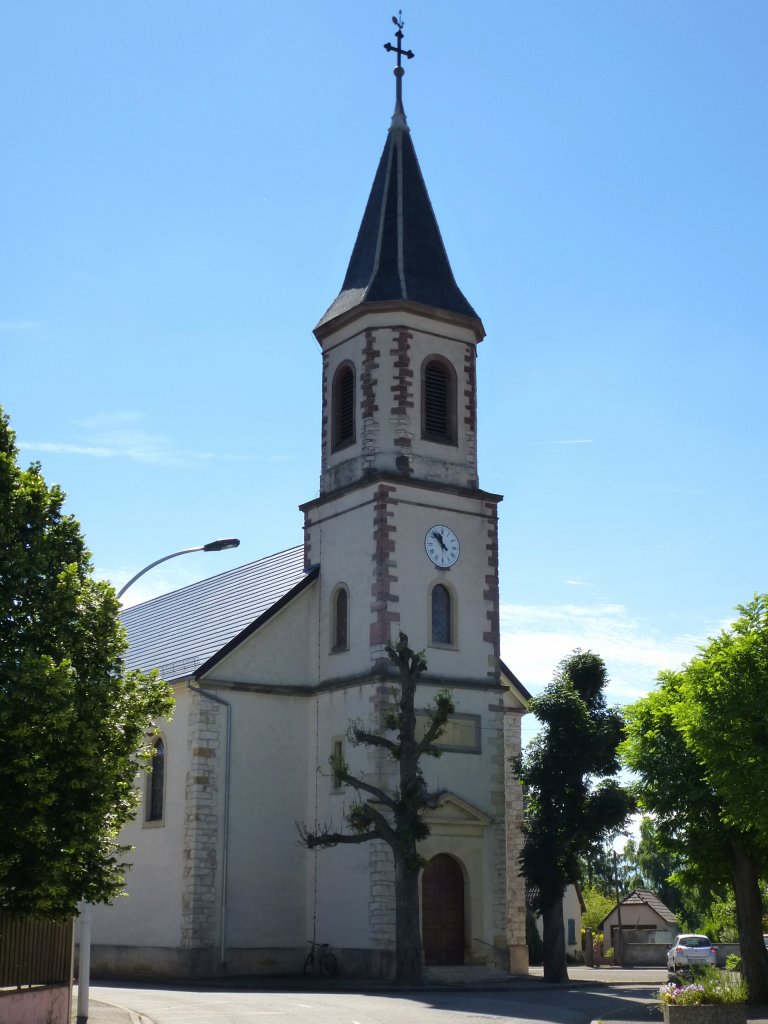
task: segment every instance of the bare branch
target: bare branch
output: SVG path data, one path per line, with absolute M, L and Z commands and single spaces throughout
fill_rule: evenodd
M 379 837 L 374 830 L 357 833 L 340 833 L 331 830 L 330 826 L 324 826 L 317 832 L 310 832 L 303 823 L 295 822 L 300 843 L 309 849 L 330 847 L 342 844 L 359 844 Z
M 386 792 L 375 786 L 353 776 L 348 775 L 339 777 L 354 788 L 368 793 L 375 798 L 375 800 L 394 810 L 396 805 L 394 801 Z
M 354 728 L 353 733 L 356 743 L 366 745 L 377 747 L 383 747 L 391 752 L 395 750 L 398 745 L 393 741 L 380 735 L 366 732 L 360 729 Z

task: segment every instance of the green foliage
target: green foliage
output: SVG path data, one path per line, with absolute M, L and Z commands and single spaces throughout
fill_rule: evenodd
M 122 659 L 127 643 L 118 619 L 119 604 L 111 585 L 93 580 L 91 563 L 76 519 L 63 513 L 64 493 L 55 485 L 47 486 L 36 463 L 23 472 L 18 466 L 15 440 L 6 418 L 0 411 L 0 820 L 0 907 L 16 913 L 57 918 L 72 916 L 79 901 L 106 902 L 119 892 L 123 881 L 125 848 L 115 843 L 120 830 L 134 812 L 138 798 L 135 782 L 137 767 L 146 767 L 150 759 L 149 732 L 154 718 L 171 715 L 173 702 L 169 688 L 156 677 L 124 672 Z
M 741 957 L 737 954 L 731 953 L 726 956 L 725 966 L 726 970 L 734 972 L 740 972 L 742 967 Z
M 752 1001 L 768 1000 L 768 960 L 760 936 L 761 900 L 758 878 L 768 871 L 768 792 L 763 781 L 768 777 L 768 629 L 768 595 L 758 595 L 747 605 L 738 607 L 739 619 L 709 642 L 690 663 L 677 672 L 661 672 L 657 689 L 627 710 L 627 739 L 622 749 L 625 764 L 639 775 L 639 796 L 644 808 L 654 814 L 660 847 L 680 864 L 673 878 L 679 885 L 722 893 L 724 885 L 732 884 L 735 895 L 740 944 Z
M 703 988 L 703 1003 L 716 1005 L 747 1002 L 747 988 L 743 979 L 734 979 L 729 977 L 716 967 L 696 965 L 692 969 L 693 980 Z
M 735 899 L 732 890 L 729 890 L 725 897 L 715 896 L 709 906 L 702 920 L 701 929 L 713 942 L 733 943 L 738 941 L 738 929 Z
M 591 928 L 593 933 L 597 933 L 603 921 L 615 907 L 616 901 L 607 895 L 598 886 L 587 886 L 581 891 L 586 911 L 582 914 L 582 924 L 584 928 Z
M 580 880 L 579 859 L 595 848 L 607 835 L 623 825 L 634 806 L 631 798 L 614 777 L 619 770 L 617 748 L 624 732 L 621 712 L 606 705 L 604 691 L 608 677 L 601 657 L 578 650 L 559 664 L 552 684 L 528 705 L 543 727 L 516 766 L 526 792 L 525 836 L 521 867 L 537 909 L 542 910 L 561 898 L 568 884 Z

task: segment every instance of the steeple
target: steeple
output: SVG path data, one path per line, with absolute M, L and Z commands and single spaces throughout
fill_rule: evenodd
M 403 21 L 395 17 L 397 45 L 385 44 L 385 49 L 397 53 L 395 110 L 341 291 L 315 328 L 316 337 L 322 338 L 338 318 L 383 303 L 414 304 L 433 314 L 469 321 L 478 342 L 484 335 L 484 328 L 477 314 L 456 284 L 415 152 L 402 102 L 403 56 L 412 59 L 413 51 L 402 49 Z

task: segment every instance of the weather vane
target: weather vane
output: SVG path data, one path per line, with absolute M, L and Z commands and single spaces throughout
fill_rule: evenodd
M 402 10 L 400 10 L 397 16 L 392 16 L 392 21 L 398 30 L 395 34 L 398 43 L 394 45 L 389 42 L 384 44 L 384 48 L 389 52 L 395 52 L 397 55 L 397 65 L 394 71 L 396 79 L 396 111 L 402 114 L 402 78 L 404 71 L 401 58 L 404 56 L 411 60 L 414 56 L 413 50 L 403 50 L 402 45 L 404 21 L 402 19 Z

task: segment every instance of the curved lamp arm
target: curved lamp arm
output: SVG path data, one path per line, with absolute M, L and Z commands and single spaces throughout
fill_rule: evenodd
M 239 547 L 240 540 L 236 538 L 226 538 L 210 542 L 201 546 L 192 547 L 169 554 L 158 559 L 146 566 L 131 578 L 120 590 L 117 595 L 119 600 L 128 588 L 147 572 L 162 562 L 181 555 L 201 551 L 217 551 Z

